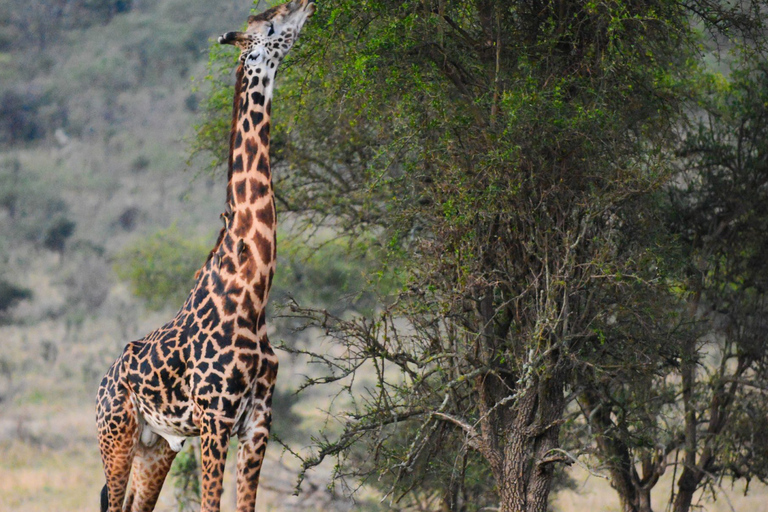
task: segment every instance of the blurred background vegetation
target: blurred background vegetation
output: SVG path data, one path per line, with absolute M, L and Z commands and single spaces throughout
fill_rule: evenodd
M 588 100 L 595 91 L 566 74 L 553 81 L 535 73 L 570 70 L 571 62 L 520 53 L 521 74 L 503 97 L 482 96 L 472 108 L 454 107 L 455 87 L 483 68 L 477 61 L 458 59 L 459 76 L 440 83 L 440 59 L 418 51 L 436 47 L 447 56 L 462 49 L 445 34 L 463 31 L 431 20 L 422 27 L 393 2 L 334 2 L 319 12 L 286 68 L 276 91 L 273 151 L 281 214 L 278 272 L 271 297 L 272 341 L 284 347 L 275 403 L 274 433 L 261 486 L 259 510 L 477 510 L 497 504 L 497 490 L 485 460 L 467 447 L 463 432 L 442 425 L 426 438 L 418 423 L 404 423 L 394 435 L 380 420 L 377 398 L 389 399 L 384 384 L 364 370 L 346 390 L 367 392 L 360 410 L 341 387 L 297 390 L 308 381 L 331 381 L 360 347 L 343 341 L 360 330 L 350 319 L 374 319 L 367 327 L 381 327 L 380 308 L 401 291 L 430 295 L 442 285 L 413 272 L 412 262 L 430 254 L 454 272 L 456 289 L 471 286 L 476 208 L 509 207 L 507 164 L 543 168 L 552 138 L 620 125 L 625 119 L 611 111 L 570 109 L 576 89 Z M 96 510 L 103 478 L 95 440 L 92 405 L 98 381 L 125 343 L 164 323 L 181 304 L 217 233 L 224 197 L 223 175 L 234 52 L 212 44 L 218 34 L 241 27 L 250 5 L 232 0 L 0 0 L 0 511 Z M 652 187 L 647 197 L 616 210 L 629 245 L 647 243 L 654 250 L 630 257 L 673 282 L 648 318 L 661 318 L 660 308 L 715 312 L 686 320 L 698 329 L 691 346 L 658 329 L 648 340 L 654 353 L 635 352 L 637 365 L 589 372 L 598 355 L 579 368 L 579 402 L 566 409 L 563 446 L 587 462 L 595 473 L 641 488 L 637 474 L 620 474 L 624 456 L 658 473 L 657 440 L 679 433 L 682 423 L 664 426 L 659 418 L 682 417 L 679 388 L 667 389 L 688 365 L 710 357 L 685 408 L 696 402 L 703 425 L 720 412 L 723 386 L 731 379 L 761 376 L 763 280 L 765 225 L 765 136 L 768 124 L 764 61 L 735 53 L 724 33 L 703 23 L 693 29 L 698 54 L 637 56 L 619 47 L 612 71 L 620 65 L 649 90 L 624 89 L 606 101 L 653 123 L 632 125 L 650 131 L 672 114 L 686 113 L 685 135 L 659 131 L 654 136 L 676 138 L 634 168 L 651 169 L 662 152 L 667 159 L 659 172 L 672 187 Z M 758 484 L 744 497 L 744 479 L 723 490 L 723 476 L 765 478 L 764 447 L 759 442 L 765 402 L 758 378 L 739 392 L 732 430 L 709 433 L 723 456 L 711 463 L 696 497 L 722 496 L 709 510 L 759 510 L 768 493 Z M 607 482 L 579 469 L 556 475 L 552 507 L 558 510 L 619 510 L 620 499 Z M 178 457 L 158 510 L 196 510 L 196 462 L 194 444 Z M 631 340 L 642 330 L 620 314 L 645 310 L 610 306 L 593 332 L 597 347 L 607 339 L 634 350 Z M 466 185 L 464 163 L 502 169 L 479 195 L 450 195 Z M 519 129 L 473 140 L 477 111 L 498 101 L 503 108 L 496 126 Z M 529 143 L 456 165 L 459 142 L 482 149 L 519 137 Z M 302 463 L 287 452 L 307 452 L 330 459 L 306 475 L 300 495 L 292 495 Z M 394 357 L 362 336 L 361 360 Z M 337 443 L 352 419 L 367 429 L 352 444 Z M 749 371 L 735 376 L 727 357 L 749 353 Z M 673 492 L 669 471 L 653 493 L 658 504 Z M 473 28 L 468 2 L 452 5 L 460 23 Z M 402 478 L 387 469 L 407 459 L 415 470 Z M 636 300 L 659 299 L 658 291 L 631 289 Z M 459 300 L 441 312 L 464 314 L 472 308 Z M 598 351 L 601 362 L 617 366 L 621 355 Z M 433 237 L 440 242 L 419 253 L 415 240 Z M 423 456 L 411 460 L 412 440 L 424 440 Z M 392 393 L 394 398 L 423 396 L 406 387 Z M 224 510 L 235 508 L 231 475 Z M 696 80 L 679 81 L 679 70 L 695 71 Z M 395 484 L 401 500 L 381 501 Z M 597 3 L 585 2 L 585 13 L 603 13 Z M 347 495 L 367 476 L 368 484 L 352 498 Z M 409 138 L 415 127 L 429 135 L 423 140 Z M 569 156 L 574 169 L 582 157 L 575 149 Z M 650 73 L 659 62 L 675 71 Z M 329 33 L 345 45 L 325 45 Z M 384 464 L 371 470 L 372 453 Z M 421 217 L 445 222 L 426 226 Z M 373 421 L 360 423 L 362 409 Z M 659 350 L 667 342 L 679 352 Z M 417 37 L 435 36 L 428 46 Z M 451 476 L 461 467 L 461 484 Z M 449 118 L 450 131 L 437 121 Z
M 248 2 L 108 0 L 1 0 L 0 9 L 0 411 L 0 510 L 51 511 L 96 510 L 103 477 L 94 436 L 93 402 L 98 381 L 126 342 L 140 337 L 172 316 L 181 304 L 217 235 L 224 201 L 223 176 L 207 171 L 208 161 L 190 157 L 193 126 L 201 120 L 200 104 L 206 100 L 209 50 L 218 34 L 240 28 L 252 7 Z M 361 292 L 360 269 L 340 256 L 346 248 L 331 243 L 315 254 L 287 237 L 280 245 L 281 273 L 272 295 L 283 301 L 294 295 L 313 304 L 334 304 L 337 312 L 353 305 L 371 308 L 371 299 Z M 294 397 L 305 364 L 284 356 L 281 367 L 282 383 L 276 398 L 275 433 L 287 442 L 307 442 L 317 397 Z M 280 461 L 281 448 L 275 443 L 261 498 L 270 509 L 304 508 L 339 502 L 339 510 L 349 510 L 351 501 L 326 489 L 322 476 L 303 498 L 291 498 L 296 474 L 290 463 Z M 179 457 L 173 483 L 169 483 L 158 509 L 175 510 L 195 503 L 195 457 L 191 451 Z M 288 330 L 273 339 L 294 343 L 297 338 Z M 234 492 L 228 492 L 226 507 L 233 508 Z

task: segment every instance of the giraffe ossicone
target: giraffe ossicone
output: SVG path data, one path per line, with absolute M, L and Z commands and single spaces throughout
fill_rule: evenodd
M 219 38 L 219 43 L 236 45 L 241 51 L 236 74 L 226 202 L 222 219 L 224 225 L 205 265 L 196 273 L 196 282 L 183 306 L 171 321 L 139 340 L 129 343 L 102 380 L 97 397 L 97 421 L 99 444 L 107 482 L 102 493 L 102 511 L 152 511 L 172 462 L 187 437 L 200 436 L 202 469 L 201 510 L 211 512 L 220 510 L 223 474 L 230 436 L 238 436 L 237 473 L 237 510 L 253 512 L 260 473 L 271 425 L 271 401 L 279 364 L 267 337 L 265 307 L 275 270 L 277 225 L 269 154 L 271 103 L 275 72 L 315 9 L 312 0 L 295 0 L 249 17 L 246 32 L 229 32 Z

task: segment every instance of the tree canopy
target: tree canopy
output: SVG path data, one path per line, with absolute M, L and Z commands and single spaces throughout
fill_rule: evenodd
M 284 71 L 275 102 L 276 129 L 273 147 L 278 198 L 303 227 L 323 226 L 351 243 L 350 259 L 360 246 L 377 248 L 379 275 L 393 275 L 398 289 L 388 289 L 377 311 L 343 315 L 294 302 L 290 314 L 321 328 L 345 350 L 314 356 L 331 370 L 313 383 L 340 382 L 349 399 L 341 430 L 320 435 L 316 452 L 305 460 L 305 469 L 336 456 L 338 474 L 368 481 L 405 506 L 425 498 L 439 501 L 445 510 L 474 510 L 497 503 L 502 511 L 545 511 L 556 468 L 591 447 L 606 464 L 626 510 L 641 510 L 644 502 L 631 490 L 656 481 L 672 453 L 685 452 L 685 470 L 695 470 L 702 452 L 692 432 L 677 443 L 662 443 L 674 430 L 659 427 L 655 416 L 682 397 L 683 431 L 699 428 L 692 395 L 701 356 L 700 315 L 690 287 L 692 252 L 703 251 L 710 262 L 739 260 L 757 245 L 742 249 L 717 237 L 730 252 L 719 259 L 694 230 L 731 219 L 713 220 L 708 191 L 734 195 L 719 184 L 727 175 L 717 170 L 708 181 L 697 181 L 702 169 L 731 169 L 711 158 L 732 158 L 733 139 L 700 129 L 698 138 L 720 143 L 720 152 L 702 151 L 688 128 L 700 115 L 706 41 L 761 50 L 762 8 L 759 3 L 654 0 L 633 2 L 444 0 L 403 2 L 332 0 L 322 3 Z M 229 90 L 223 87 L 208 97 L 208 121 L 199 127 L 198 145 L 224 162 Z M 686 169 L 702 187 L 685 191 L 679 166 L 685 158 L 699 163 Z M 226 82 L 219 72 L 232 64 L 213 51 L 211 82 Z M 664 389 L 670 375 L 682 376 L 683 389 Z M 612 449 L 618 438 L 625 443 L 623 467 Z M 693 479 L 694 492 L 712 467 L 704 465 Z M 617 423 L 615 390 L 627 405 Z M 743 299 L 753 305 L 757 287 Z M 678 494 L 689 493 L 688 475 Z M 757 162 L 762 153 L 745 150 Z

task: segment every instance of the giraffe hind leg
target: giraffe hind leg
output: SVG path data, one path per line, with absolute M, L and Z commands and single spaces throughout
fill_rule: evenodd
M 143 438 L 139 443 L 133 461 L 131 472 L 131 481 L 125 506 L 126 511 L 135 512 L 151 512 L 154 508 L 167 475 L 177 452 L 173 450 L 165 439 L 154 434 L 146 445 Z
M 122 382 L 120 377 L 122 360 L 118 359 L 104 378 L 99 388 L 97 399 L 97 424 L 99 445 L 106 478 L 106 491 L 102 491 L 102 510 L 109 512 L 122 512 L 131 466 L 139 439 L 139 423 L 134 405 L 130 399 L 128 389 Z

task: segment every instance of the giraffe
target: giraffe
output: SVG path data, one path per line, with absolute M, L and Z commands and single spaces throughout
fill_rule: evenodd
M 276 249 L 276 215 L 269 156 L 271 104 L 276 69 L 295 41 L 306 20 L 315 10 L 314 0 L 294 0 L 248 18 L 246 32 L 228 32 L 219 38 L 219 43 L 234 45 L 240 49 L 234 97 L 224 226 L 204 266 L 197 273 L 196 282 L 182 308 L 172 320 L 141 339 L 128 343 L 102 380 L 97 395 L 97 429 L 106 482 L 102 494 L 102 511 L 152 511 L 172 462 L 187 437 L 200 436 L 202 472 L 201 509 L 205 512 L 220 510 L 224 468 L 230 436 L 238 437 L 237 466 L 237 511 L 254 512 L 258 481 L 270 431 L 272 395 L 279 362 L 268 341 L 264 310 L 275 269 Z

